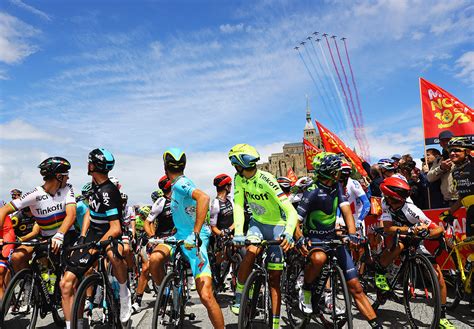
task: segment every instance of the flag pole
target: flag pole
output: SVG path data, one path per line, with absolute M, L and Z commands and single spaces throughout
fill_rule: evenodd
M 423 100 L 422 95 L 421 80 L 421 76 L 419 79 L 420 100 L 422 118 L 423 136 L 424 153 L 425 163 L 428 167 L 427 160 L 427 155 L 426 138 L 426 134 L 424 125 L 425 123 L 424 119 Z M 428 204 L 428 208 L 431 209 L 431 206 L 430 187 L 428 184 L 427 188 Z M 423 163 L 422 165 L 422 171 L 423 169 Z

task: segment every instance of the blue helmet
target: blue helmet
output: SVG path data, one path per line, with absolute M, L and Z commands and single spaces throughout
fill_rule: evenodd
M 170 169 L 173 171 L 183 171 L 186 165 L 186 155 L 181 149 L 172 147 L 166 150 L 163 155 L 163 158 L 165 169 Z
M 88 162 L 94 164 L 96 173 L 97 172 L 103 173 L 107 173 L 114 168 L 115 161 L 113 154 L 107 150 L 103 148 L 98 148 L 91 151 L 88 156 Z

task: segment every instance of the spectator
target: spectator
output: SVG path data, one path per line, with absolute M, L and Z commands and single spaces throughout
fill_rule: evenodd
M 394 162 L 394 167 L 397 168 L 399 166 L 400 162 L 400 161 L 402 158 L 403 157 L 399 154 L 394 154 L 393 156 L 392 154 L 391 160 L 395 161 Z
M 375 164 L 370 167 L 370 179 L 371 177 L 370 188 L 371 196 L 380 197 L 382 197 L 381 191 L 379 187 L 379 185 L 383 182 L 383 178 L 379 168 L 377 164 Z
M 423 209 L 427 208 L 426 195 L 426 189 L 428 184 L 424 177 L 421 173 L 420 169 L 416 167 L 416 164 L 413 160 L 412 155 L 407 154 L 402 157 L 399 163 L 399 168 L 400 172 L 406 179 L 411 189 L 411 197 L 415 205 L 420 208 Z
M 427 175 L 428 181 L 432 183 L 440 179 L 440 189 L 443 196 L 443 207 L 449 207 L 455 203 L 458 198 L 458 196 L 453 182 L 452 173 L 454 166 L 453 162 L 449 158 L 449 153 L 447 149 L 448 143 L 454 135 L 449 131 L 442 131 L 439 135 L 439 141 L 440 145 L 443 149 L 441 157 L 435 160 L 432 166 Z
M 441 180 L 437 180 L 433 182 L 428 182 L 425 199 L 429 200 L 428 207 L 432 209 L 442 208 L 444 201 L 440 186 L 441 186 Z M 421 157 L 422 165 L 422 174 L 426 180 L 428 180 L 427 175 L 429 171 L 432 167 L 434 163 L 437 159 L 441 158 L 441 153 L 438 149 L 434 148 L 428 148 L 426 151 L 426 159 Z

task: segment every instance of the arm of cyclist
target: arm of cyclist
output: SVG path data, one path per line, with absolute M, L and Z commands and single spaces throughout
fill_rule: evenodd
M 205 221 L 209 207 L 210 198 L 207 194 L 202 191 L 198 189 L 194 189 L 192 192 L 192 197 L 196 202 L 196 218 L 194 226 L 193 231 L 195 241 L 195 244 L 200 246 L 201 242 L 199 236 L 199 234 Z M 192 249 L 192 245 L 186 245 L 186 249 Z M 188 237 L 186 240 L 190 239 Z
M 309 252 L 306 244 L 304 239 L 305 239 L 300 225 L 297 225 L 295 231 L 295 237 L 296 245 L 301 254 L 305 257 L 308 256 Z M 312 245 L 311 244 L 311 241 L 307 241 L 308 246 Z
M 85 213 L 83 218 L 83 222 L 81 230 L 81 234 L 80 235 L 81 237 L 85 237 L 90 226 L 90 221 L 91 217 L 90 216 L 90 212 L 88 208 Z
M 41 230 L 40 229 L 39 225 L 36 223 L 35 223 L 31 232 L 19 238 L 21 242 L 26 241 L 24 242 L 32 240 L 34 238 L 39 235 Z
M 217 228 L 217 223 L 219 211 L 219 202 L 217 199 L 213 199 L 210 204 L 210 210 L 209 208 L 210 218 L 210 224 L 212 233 L 217 236 L 221 235 L 222 231 Z
M 64 235 L 69 231 L 70 227 L 74 224 L 76 216 L 76 204 L 74 199 L 74 203 L 70 203 L 66 203 L 66 215 L 61 225 L 56 233 L 53 237 L 51 241 L 52 248 L 54 253 L 58 253 L 63 244 Z M 67 202 L 67 198 L 66 201 Z
M 244 208 L 244 192 L 241 186 L 241 178 L 237 173 L 234 177 L 234 202 L 233 213 L 235 229 L 235 237 L 242 237 L 244 233 L 244 225 L 245 221 Z
M 5 220 L 5 217 L 14 212 L 15 210 L 11 204 L 9 203 L 0 208 L 0 228 L 4 229 L 3 228 Z M 0 245 L 4 244 L 3 243 L 3 238 L 0 238 Z
M 362 208 L 360 213 L 358 217 L 358 222 L 362 222 L 367 215 L 369 214 L 370 210 L 370 202 L 366 194 L 364 193 L 363 195 L 359 197 L 359 199 L 362 203 Z

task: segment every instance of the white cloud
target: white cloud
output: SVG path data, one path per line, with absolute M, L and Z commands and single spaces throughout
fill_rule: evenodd
M 244 24 L 242 23 L 241 23 L 233 25 L 229 24 L 220 25 L 219 28 L 222 33 L 228 34 L 238 32 L 240 32 L 244 30 Z
M 13 64 L 21 62 L 25 58 L 39 50 L 38 47 L 31 42 L 31 38 L 39 34 L 40 31 L 22 21 L 15 17 L 0 11 L 0 61 L 9 64 Z
M 159 59 L 162 55 L 162 48 L 163 48 L 161 43 L 157 41 L 150 43 L 150 47 L 152 52 L 152 57 L 156 59 Z
M 424 38 L 425 34 L 426 33 L 420 32 L 413 32 L 412 35 L 412 39 L 415 40 L 420 40 Z
M 469 51 L 465 53 L 456 61 L 456 67 L 461 71 L 456 76 L 466 80 L 472 84 L 474 84 L 474 51 Z
M 18 119 L 1 124 L 0 125 L 0 139 L 7 140 L 36 140 L 55 141 L 59 140 L 58 137 L 48 133 L 42 131 L 28 123 Z
M 42 11 L 32 6 L 25 3 L 20 0 L 10 0 L 11 3 L 21 8 L 26 10 L 35 15 L 36 15 L 41 18 L 48 21 L 51 21 L 51 17 L 49 15 Z

